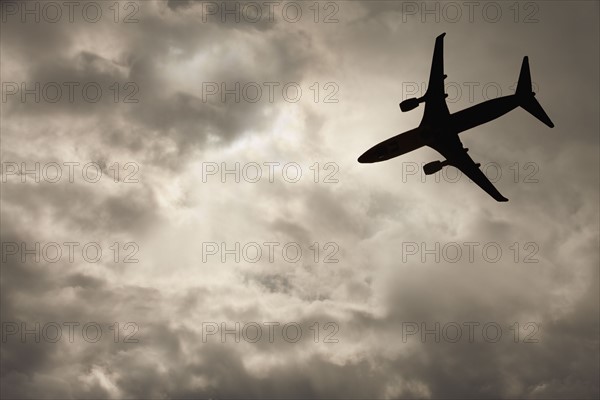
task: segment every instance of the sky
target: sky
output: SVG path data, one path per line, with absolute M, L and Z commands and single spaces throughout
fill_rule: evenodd
M 2 99 L 0 104 L 1 216 L 0 318 L 2 323 L 0 391 L 3 398 L 38 399 L 330 398 L 349 399 L 426 398 L 599 398 L 599 351 L 599 3 L 592 1 L 480 2 L 323 1 L 233 2 L 168 1 L 10 2 L 1 3 L 0 56 Z M 442 157 L 428 147 L 382 163 L 360 165 L 356 159 L 371 146 L 419 125 L 423 107 L 402 114 L 397 103 L 425 92 L 436 37 L 444 32 L 444 68 L 450 113 L 514 91 L 523 57 L 528 55 L 536 97 L 556 126 L 552 130 L 520 108 L 460 135 L 471 156 L 509 202 L 500 204 L 450 166 L 427 178 L 421 166 Z

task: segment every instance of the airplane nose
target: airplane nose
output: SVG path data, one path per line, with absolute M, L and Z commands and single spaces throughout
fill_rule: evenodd
M 376 146 L 363 153 L 358 159 L 358 163 L 374 163 L 380 161 L 379 157 L 380 153 L 379 148 Z
M 372 162 L 368 154 L 369 152 L 367 151 L 359 157 L 357 161 L 360 163 L 368 163 Z

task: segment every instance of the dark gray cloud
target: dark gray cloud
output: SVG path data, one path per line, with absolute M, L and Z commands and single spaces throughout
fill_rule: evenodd
M 278 4 L 270 22 L 265 7 L 259 23 L 206 14 L 208 2 L 138 1 L 139 10 L 120 2 L 121 19 L 133 9 L 138 22 L 116 24 L 106 1 L 100 22 L 23 23 L 11 14 L 1 26 L 2 80 L 34 87 L 36 82 L 95 82 L 104 89 L 101 101 L 20 101 L 19 94 L 2 103 L 2 162 L 46 165 L 51 162 L 98 163 L 103 173 L 99 183 L 86 182 L 77 168 L 74 182 L 48 183 L 4 174 L 1 186 L 1 252 L 0 312 L 3 325 L 24 322 L 28 328 L 53 322 L 100 323 L 104 333 L 96 344 L 82 339 L 81 330 L 68 342 L 66 327 L 58 343 L 12 335 L 2 342 L 0 378 L 4 398 L 598 398 L 599 210 L 598 107 L 598 3 L 586 2 L 519 3 L 518 12 L 501 2 L 502 17 L 496 24 L 482 17 L 483 2 L 469 23 L 463 4 L 461 21 L 447 21 L 447 3 L 426 3 L 441 10 L 439 23 L 430 14 L 422 23 L 422 2 L 319 2 L 318 24 L 312 2 L 301 2 L 302 18 L 293 24 L 281 14 L 288 1 Z M 522 56 L 529 55 L 538 98 L 557 126 L 551 131 L 521 109 L 461 136 L 476 161 L 500 165 L 502 174 L 496 185 L 511 201 L 500 207 L 466 179 L 437 182 L 405 173 L 408 162 L 418 166 L 439 156 L 427 149 L 378 165 L 358 165 L 355 158 L 372 144 L 419 124 L 420 112 L 401 114 L 397 103 L 406 96 L 405 86 L 427 81 L 434 37 L 446 31 L 445 71 L 463 93 L 449 108 L 453 112 L 484 100 L 483 86 L 497 83 L 504 94 L 512 93 Z M 8 245 L 59 242 L 99 243 L 104 253 L 101 262 L 89 262 L 77 251 L 74 261 L 49 262 L 11 254 Z M 203 96 L 203 83 L 234 84 L 279 82 L 272 103 L 264 95 L 257 103 Z M 219 332 L 203 340 L 206 322 L 233 328 L 237 324 L 279 322 L 274 342 L 269 342 L 267 328 L 258 342 L 222 340 Z M 459 343 L 412 335 L 403 341 L 407 324 L 430 327 L 455 323 L 464 327 Z M 255 262 L 202 253 L 206 242 L 232 248 L 252 242 L 262 246 L 263 257 Z M 273 183 L 265 166 L 258 184 L 219 173 L 249 163 L 278 162 Z M 431 254 L 406 254 L 407 245 L 435 248 L 436 243 L 461 246 L 464 255 L 455 263 Z M 481 336 L 481 326 L 492 321 L 503 328 L 501 339 L 493 344 Z M 301 166 L 302 180 L 292 184 L 282 176 L 282 165 L 293 162 Z M 292 81 L 303 89 L 298 103 L 285 101 L 279 89 Z M 280 327 L 296 322 L 304 333 L 296 344 L 282 338 Z M 287 242 L 302 246 L 302 259 L 290 263 L 280 252 Z M 481 252 L 489 242 L 502 249 L 500 261 L 490 262 Z M 328 81 L 337 85 L 336 103 L 323 103 Z M 136 183 L 125 183 L 127 162 L 137 165 Z M 203 180 L 204 162 L 215 162 L 220 172 Z M 124 262 L 130 241 L 136 244 L 135 263 Z M 478 242 L 472 262 L 467 258 L 466 242 Z M 463 323 L 478 323 L 472 344 Z M 477 82 L 473 100 L 468 98 L 465 82 Z M 272 262 L 264 242 L 277 242 Z M 137 343 L 123 342 L 135 325 Z M 117 341 L 110 327 L 117 321 L 122 330 Z M 534 327 L 537 343 L 522 343 Z M 334 164 L 336 182 L 323 182 Z M 137 103 L 123 103 L 123 97 L 133 92 Z M 115 162 L 121 166 L 120 180 L 113 180 Z M 119 86 L 119 101 L 114 103 L 112 84 Z M 514 322 L 520 325 L 518 344 L 514 340 Z M 331 12 L 337 23 L 321 22 Z M 534 16 L 538 22 L 523 23 L 525 16 Z

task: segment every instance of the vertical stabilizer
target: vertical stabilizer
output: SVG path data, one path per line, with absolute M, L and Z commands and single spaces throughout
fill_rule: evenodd
M 520 106 L 548 126 L 552 128 L 554 125 L 540 104 L 535 98 L 535 94 L 532 90 L 532 85 L 528 59 L 526 55 L 523 60 L 519 76 L 516 92 L 517 97 L 519 98 Z

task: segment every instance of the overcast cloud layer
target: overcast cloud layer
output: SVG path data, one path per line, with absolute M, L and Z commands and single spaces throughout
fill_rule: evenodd
M 597 2 L 478 3 L 471 11 L 463 2 L 408 2 L 336 2 L 256 3 L 173 1 L 119 2 L 99 2 L 74 8 L 72 23 L 65 5 L 60 16 L 44 2 L 3 2 L 1 30 L 1 228 L 2 253 L 0 299 L 2 330 L 0 382 L 2 398 L 560 398 L 599 397 L 599 6 Z M 528 55 L 537 98 L 557 126 L 551 130 L 521 109 L 460 135 L 509 203 L 497 203 L 464 177 L 455 181 L 455 170 L 446 169 L 439 182 L 422 175 L 420 166 L 440 156 L 427 148 L 384 163 L 364 165 L 355 160 L 372 145 L 418 125 L 423 109 L 401 114 L 397 104 L 427 82 L 435 37 L 445 31 L 445 65 L 451 113 L 501 94 L 512 94 L 523 56 Z M 209 90 L 233 89 L 240 82 L 240 101 Z M 22 163 L 30 170 L 40 163 L 39 184 L 33 174 L 20 176 Z M 239 263 L 220 246 L 233 250 L 238 242 Z M 234 169 L 237 162 L 242 173 L 221 175 L 222 168 Z M 240 21 L 222 11 L 238 6 Z M 62 177 L 54 184 L 55 164 L 62 166 Z M 58 243 L 63 257 L 52 263 L 57 248 L 48 243 Z M 78 242 L 71 261 L 66 243 Z M 21 11 L 39 8 L 40 20 Z M 87 180 L 82 177 L 83 166 L 93 161 Z M 98 165 L 103 173 L 98 182 L 91 182 Z M 92 103 L 96 86 L 103 90 L 100 98 Z M 97 246 L 103 250 L 99 261 L 93 263 Z M 63 96 L 53 103 L 58 86 Z

